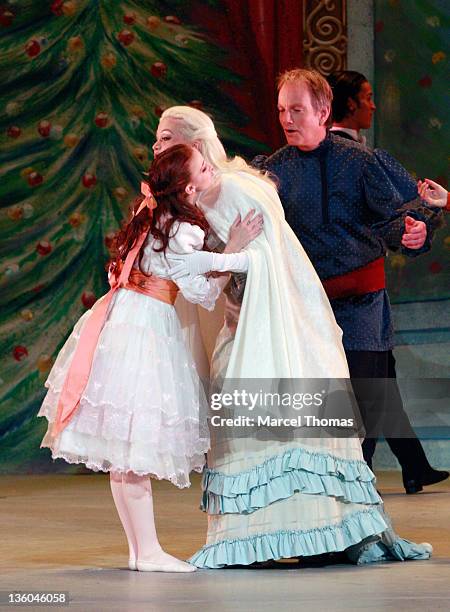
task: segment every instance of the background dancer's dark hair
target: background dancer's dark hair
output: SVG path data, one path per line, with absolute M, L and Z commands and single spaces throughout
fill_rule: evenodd
M 329 75 L 327 80 L 331 87 L 333 92 L 332 109 L 332 118 L 336 123 L 341 121 L 350 114 L 348 103 L 349 98 L 353 99 L 359 107 L 359 102 L 357 97 L 364 82 L 369 82 L 363 74 L 356 71 L 347 70 L 345 71 L 338 71 Z

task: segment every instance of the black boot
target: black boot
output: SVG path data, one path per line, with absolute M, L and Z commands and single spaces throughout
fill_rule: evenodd
M 446 471 L 435 470 L 429 463 L 420 440 L 416 437 L 408 438 L 391 438 L 387 439 L 387 443 L 397 458 L 402 468 L 403 482 L 405 490 L 407 494 L 413 494 L 421 491 L 424 486 L 438 483 L 448 478 L 449 473 Z
M 442 470 L 436 470 L 430 467 L 425 471 L 413 478 L 406 479 L 403 475 L 403 482 L 405 490 L 407 494 L 413 494 L 421 491 L 423 487 L 441 482 L 449 477 L 449 472 Z

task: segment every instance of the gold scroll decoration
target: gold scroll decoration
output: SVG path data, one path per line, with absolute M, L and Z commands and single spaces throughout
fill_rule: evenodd
M 303 54 L 305 67 L 314 69 L 326 76 L 335 71 L 346 69 L 347 59 L 347 34 L 346 11 L 346 0 L 303 0 L 303 29 L 304 35 Z

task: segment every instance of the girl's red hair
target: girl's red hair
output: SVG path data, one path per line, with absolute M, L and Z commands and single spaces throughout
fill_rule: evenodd
M 189 164 L 192 157 L 192 148 L 187 145 L 180 144 L 169 148 L 156 157 L 149 169 L 148 176 L 148 183 L 151 191 L 157 203 L 157 207 L 152 212 L 146 207 L 136 214 L 142 200 L 137 201 L 134 208 L 132 217 L 116 235 L 113 242 L 115 255 L 110 263 L 110 271 L 117 277 L 129 251 L 133 248 L 142 232 L 150 231 L 155 238 L 159 239 L 161 246 L 155 249 L 156 252 L 165 252 L 170 238 L 174 236 L 176 232 L 172 232 L 172 228 L 175 222 L 187 222 L 193 225 L 197 225 L 204 230 L 206 238 L 209 230 L 209 226 L 202 212 L 198 208 L 187 201 L 187 195 L 185 189 L 191 178 Z

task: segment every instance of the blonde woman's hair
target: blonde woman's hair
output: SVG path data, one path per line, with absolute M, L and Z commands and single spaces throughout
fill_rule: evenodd
M 232 159 L 228 159 L 224 148 L 218 136 L 213 122 L 207 114 L 195 108 L 187 106 L 173 106 L 165 110 L 162 114 L 160 120 L 167 118 L 174 119 L 177 123 L 181 136 L 185 139 L 187 143 L 197 142 L 199 150 L 206 162 L 212 165 L 216 170 L 225 171 L 243 171 L 256 176 L 274 185 L 274 183 L 264 174 L 250 166 L 246 162 L 243 158 L 236 156 Z

